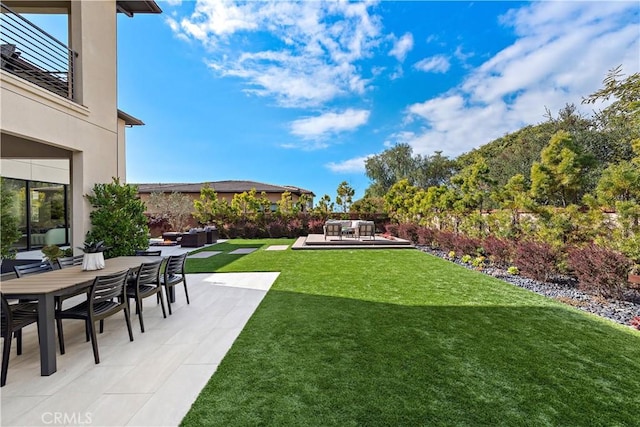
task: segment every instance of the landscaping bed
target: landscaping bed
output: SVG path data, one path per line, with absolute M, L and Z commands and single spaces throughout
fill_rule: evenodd
M 578 282 L 575 278 L 558 275 L 548 282 L 542 282 L 518 275 L 511 274 L 505 270 L 492 266 L 479 269 L 468 263 L 462 262 L 460 257 L 450 258 L 446 252 L 426 246 L 416 246 L 419 250 L 450 261 L 472 270 L 476 270 L 514 285 L 562 302 L 584 311 L 604 317 L 624 325 L 633 326 L 640 330 L 640 291 L 636 289 L 626 289 L 622 300 L 604 297 L 588 293 L 577 289 Z

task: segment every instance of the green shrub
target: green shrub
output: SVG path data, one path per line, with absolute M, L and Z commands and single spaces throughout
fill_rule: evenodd
M 1 194 L 0 195 L 0 223 L 2 228 L 0 234 L 0 259 L 11 259 L 15 258 L 15 251 L 12 247 L 15 242 L 18 241 L 21 235 L 18 225 L 18 220 L 12 213 L 14 202 L 14 194 L 7 188 L 6 188 L 4 179 L 0 179 Z
M 470 263 L 472 259 L 471 255 L 464 255 L 461 259 L 462 262 L 466 263 Z
M 118 178 L 113 178 L 113 183 L 100 183 L 93 185 L 92 194 L 85 195 L 94 209 L 90 214 L 92 228 L 87 234 L 85 241 L 103 241 L 105 246 L 110 247 L 105 252 L 105 258 L 134 255 L 135 250 L 148 247 L 148 221 L 144 214 L 146 205 L 138 198 L 138 187 L 127 184 L 121 184 Z
M 512 275 L 519 275 L 519 269 L 515 266 L 510 266 L 507 270 L 508 273 Z
M 472 261 L 472 266 L 477 267 L 475 268 L 480 268 L 484 266 L 486 258 L 483 256 L 476 256 Z

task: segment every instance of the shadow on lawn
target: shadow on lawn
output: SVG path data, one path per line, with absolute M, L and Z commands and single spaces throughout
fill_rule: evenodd
M 273 290 L 267 295 L 184 420 L 182 425 L 448 425 L 634 425 L 637 421 L 638 373 L 640 369 L 640 335 L 562 307 L 508 306 L 408 306 Z

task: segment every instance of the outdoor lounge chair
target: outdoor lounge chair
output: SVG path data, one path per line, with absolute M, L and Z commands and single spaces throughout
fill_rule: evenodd
M 365 237 L 365 236 L 375 240 L 375 224 L 371 221 L 363 221 L 358 224 L 358 237 L 361 238 Z
M 341 240 L 342 238 L 342 224 L 340 223 L 335 223 L 327 222 L 324 226 L 324 239 L 326 240 L 327 237 L 331 237 L 333 236 L 340 237 Z

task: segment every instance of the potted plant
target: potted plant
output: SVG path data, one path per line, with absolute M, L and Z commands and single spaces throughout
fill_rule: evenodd
M 104 245 L 104 241 L 100 241 L 96 242 L 88 241 L 90 242 L 84 242 L 84 247 L 79 247 L 84 253 L 82 270 L 97 270 L 101 269 L 105 267 L 104 253 L 103 252 L 109 248 Z
M 61 248 L 56 245 L 46 245 L 41 250 L 46 259 L 52 264 L 59 258 L 65 257 L 65 252 Z

